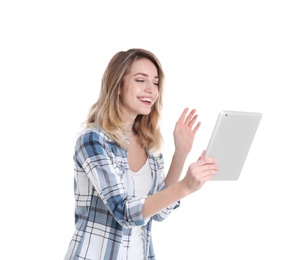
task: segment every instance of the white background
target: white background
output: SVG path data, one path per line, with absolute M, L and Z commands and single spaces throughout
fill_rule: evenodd
M 1 91 L 0 95 L 1 117 L 1 235 L 2 239 L 1 254 L 6 259 L 39 259 L 48 260 L 63 259 L 74 229 L 73 166 L 72 157 L 76 134 L 81 130 L 81 124 L 86 118 L 89 108 L 99 96 L 101 76 L 110 58 L 118 51 L 136 47 L 145 48 L 155 53 L 162 62 L 166 76 L 165 97 L 162 125 L 165 140 L 164 155 L 168 169 L 173 149 L 172 130 L 184 107 L 196 108 L 202 123 L 187 165 L 195 160 L 206 147 L 219 110 L 244 110 L 263 113 L 263 117 L 240 178 L 237 182 L 209 182 L 197 193 L 184 199 L 180 208 L 172 213 L 166 221 L 153 226 L 155 250 L 159 260 L 178 259 L 241 259 L 303 259 L 304 225 L 303 200 L 304 196 L 303 181 L 303 118 L 304 48 L 304 9 L 301 1 L 290 0 L 224 1 L 78 1 L 30 1 L 1 1 L 0 8 L 1 42 L 0 55 Z

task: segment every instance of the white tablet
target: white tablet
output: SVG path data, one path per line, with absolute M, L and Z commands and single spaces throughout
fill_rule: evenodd
M 212 157 L 216 159 L 219 167 L 219 171 L 212 180 L 238 180 L 255 135 L 261 119 L 262 115 L 261 113 L 233 111 L 222 111 L 220 112 L 207 147 L 206 153 L 205 157 Z

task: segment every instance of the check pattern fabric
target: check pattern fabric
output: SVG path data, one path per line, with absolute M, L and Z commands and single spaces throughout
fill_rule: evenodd
M 75 165 L 74 176 L 75 214 L 75 231 L 64 259 L 69 260 L 135 260 L 133 259 L 128 259 L 128 238 L 132 233 L 132 227 L 137 226 L 144 226 L 145 255 L 145 259 L 155 259 L 151 234 L 152 220 L 161 221 L 165 219 L 173 210 L 179 206 L 179 201 L 164 209 L 160 212 L 149 219 L 144 219 L 142 215 L 142 208 L 145 201 L 146 197 L 135 197 L 134 185 L 127 158 L 127 150 L 119 147 L 102 130 L 95 128 L 91 128 L 83 131 L 76 141 L 74 160 Z M 152 179 L 152 185 L 149 196 L 161 190 L 166 188 L 164 182 L 164 161 L 161 153 L 156 156 L 149 154 L 148 156 Z

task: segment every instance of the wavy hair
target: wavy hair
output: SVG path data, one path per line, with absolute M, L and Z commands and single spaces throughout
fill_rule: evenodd
M 141 144 L 148 152 L 157 152 L 161 147 L 163 139 L 161 133 L 159 124 L 162 105 L 164 75 L 162 67 L 159 61 L 155 55 L 149 51 L 137 48 L 119 52 L 114 55 L 110 61 L 103 75 L 100 94 L 98 100 L 90 109 L 86 125 L 88 127 L 97 127 L 104 130 L 108 134 L 110 138 L 120 146 L 126 149 L 127 145 L 126 133 L 127 131 L 127 126 L 123 119 L 120 110 L 119 88 L 122 86 L 124 76 L 127 74 L 129 68 L 136 60 L 144 58 L 148 59 L 156 66 L 158 74 L 159 80 L 158 92 L 159 94 L 158 98 L 152 107 L 151 112 L 147 115 L 138 115 L 135 120 L 132 129 L 133 133 L 137 135 Z

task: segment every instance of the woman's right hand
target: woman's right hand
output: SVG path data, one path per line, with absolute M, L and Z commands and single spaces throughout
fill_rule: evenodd
M 202 154 L 197 161 L 191 164 L 188 168 L 186 175 L 182 181 L 184 184 L 189 193 L 192 193 L 198 190 L 208 181 L 214 177 L 214 176 L 218 171 L 218 167 L 214 158 L 209 157 L 205 158 L 205 152 L 204 150 Z

